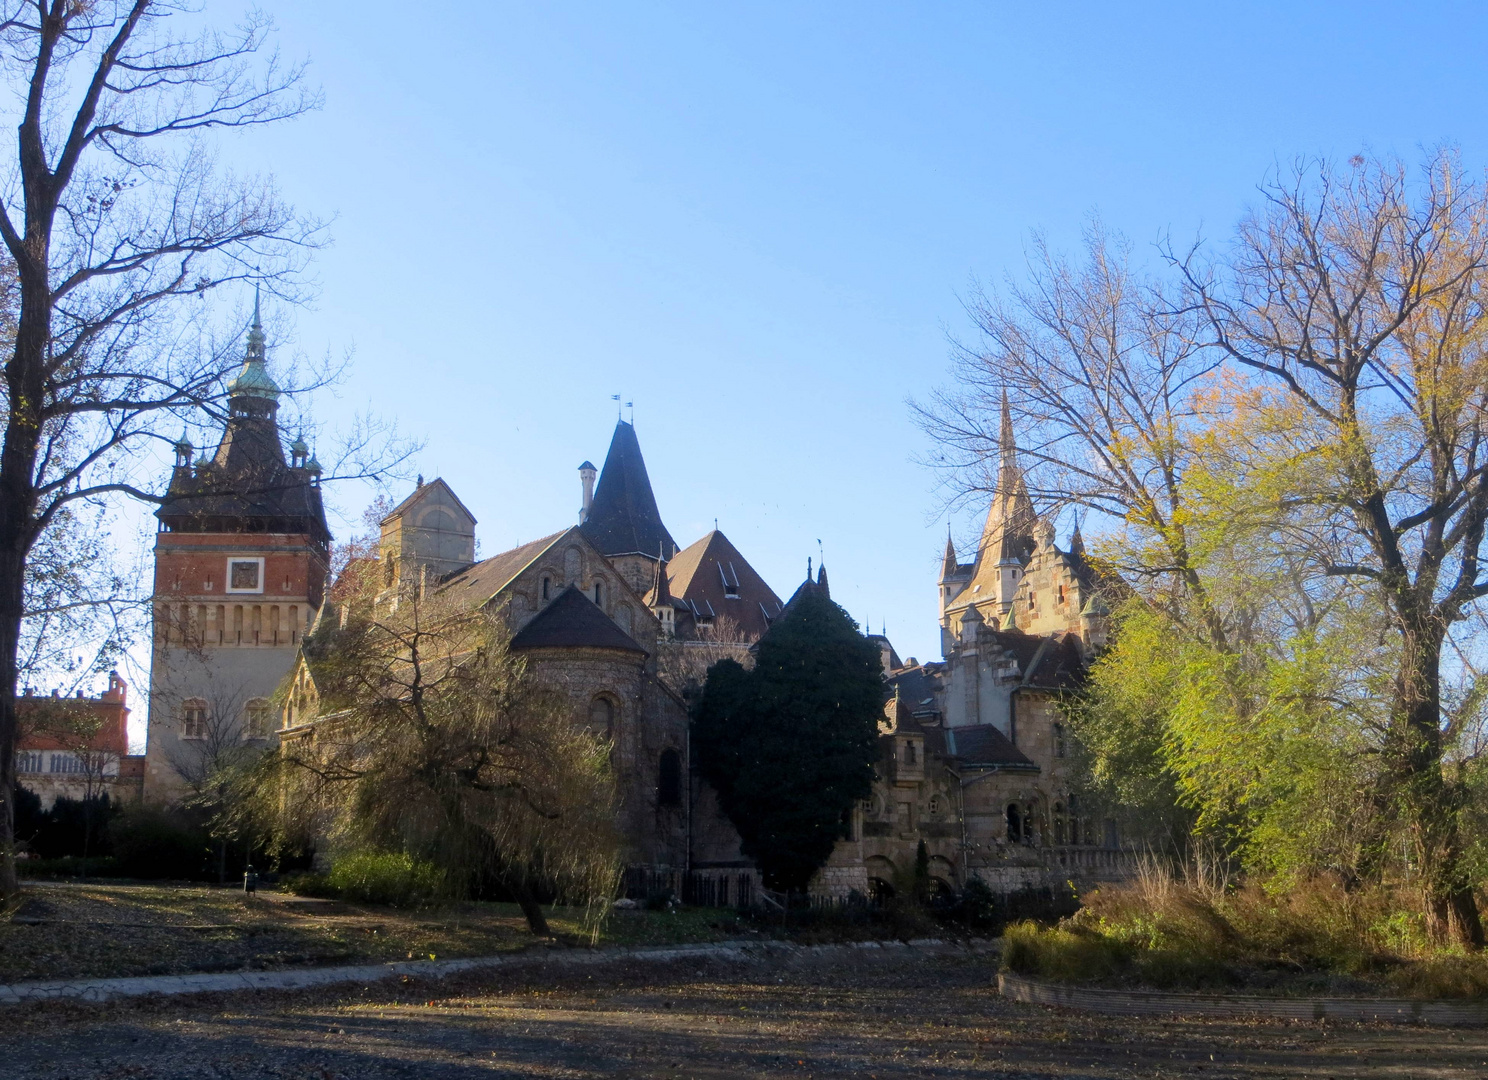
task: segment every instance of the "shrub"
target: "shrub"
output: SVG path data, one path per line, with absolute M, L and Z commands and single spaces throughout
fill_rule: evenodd
M 325 877 L 326 884 L 335 894 L 346 900 L 397 907 L 426 907 L 448 893 L 443 873 L 432 864 L 415 859 L 404 853 L 361 852 L 349 855 L 336 862 Z
M 306 871 L 287 874 L 279 880 L 279 889 L 300 896 L 331 899 L 339 897 L 339 892 L 330 882 L 328 875 L 320 873 Z
M 125 876 L 143 878 L 196 880 L 207 876 L 212 855 L 212 841 L 205 827 L 192 816 L 181 810 L 146 804 L 134 804 L 126 807 L 110 824 L 111 841 L 119 873 Z

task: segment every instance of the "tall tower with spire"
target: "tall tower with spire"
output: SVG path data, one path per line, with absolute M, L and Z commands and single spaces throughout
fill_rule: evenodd
M 277 419 L 281 390 L 268 371 L 265 339 L 257 296 L 242 366 L 228 383 L 226 424 L 213 454 L 192 461 L 193 446 L 184 434 L 175 446 L 175 460 L 164 499 L 156 513 L 158 528 L 154 551 L 153 636 L 145 782 L 147 797 L 167 801 L 183 792 L 220 746 L 271 740 L 274 712 L 269 703 L 323 601 L 331 539 L 323 512 L 319 467 L 303 438 L 293 440 L 287 460 Z

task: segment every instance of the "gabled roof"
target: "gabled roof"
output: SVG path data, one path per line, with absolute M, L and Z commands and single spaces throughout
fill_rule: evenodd
M 646 655 L 646 651 L 617 625 L 578 588 L 570 585 L 526 624 L 510 643 L 513 651 L 550 648 L 592 648 L 616 650 Z
M 573 530 L 569 529 L 545 537 L 476 563 L 448 575 L 440 581 L 440 591 L 469 592 L 475 605 L 485 604 L 545 551 Z
M 731 619 L 738 625 L 743 640 L 752 641 L 763 635 L 784 608 L 779 598 L 722 532 L 715 529 L 675 555 L 667 564 L 668 590 L 672 596 L 688 603 L 691 609 Z
M 417 485 L 413 492 L 398 504 L 380 520 L 379 524 L 384 524 L 401 514 L 419 501 L 434 488 L 442 488 L 454 504 L 475 524 L 477 520 L 449 486 L 442 478 L 437 477 L 433 480 Z
M 652 559 L 673 557 L 679 548 L 662 522 L 633 425 L 618 421 L 590 509 L 580 530 L 605 557 L 639 553 Z

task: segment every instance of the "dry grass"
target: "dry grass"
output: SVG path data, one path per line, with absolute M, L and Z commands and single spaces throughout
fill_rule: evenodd
M 1149 866 L 1130 884 L 1106 887 L 1085 896 L 1083 910 L 1051 929 L 1025 923 L 1009 929 L 1005 959 L 1011 969 L 1059 981 L 1151 986 L 1170 989 L 1232 989 L 1287 994 L 1395 994 L 1423 998 L 1488 995 L 1488 960 L 1429 940 L 1413 897 L 1387 888 L 1348 890 L 1333 878 L 1317 878 L 1289 887 L 1268 889 L 1254 883 L 1227 887 L 1219 874 L 1201 870 L 1180 878 Z

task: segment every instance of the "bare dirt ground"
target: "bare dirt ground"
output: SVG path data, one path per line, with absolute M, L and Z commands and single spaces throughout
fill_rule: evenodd
M 917 956 L 790 965 L 694 963 L 627 971 L 616 965 L 585 972 L 530 972 L 517 982 L 509 971 L 482 981 L 388 984 L 337 995 L 268 995 L 141 1001 L 109 1006 L 48 1005 L 0 1012 L 0 1073 L 9 1078 L 63 1080 L 358 1080 L 499 1077 L 735 1077 L 774 1076 L 1095 1078 L 1100 1077 L 1488 1077 L 1488 1032 L 1379 1026 L 1139 1020 L 1066 1014 L 1003 1001 L 991 987 L 992 961 L 986 958 Z
M 66 978 L 113 977 L 243 970 L 264 970 L 395 960 L 486 955 L 527 948 L 534 941 L 514 904 L 472 903 L 425 911 L 407 911 L 342 904 L 329 911 L 300 910 L 290 897 L 266 891 L 250 901 L 236 891 L 198 886 L 32 883 L 18 909 L 0 914 L 0 983 Z M 731 912 L 690 909 L 675 914 L 639 911 L 619 912 L 605 924 L 600 945 L 673 944 L 744 936 Z M 562 936 L 581 937 L 581 911 L 549 908 L 550 927 Z

